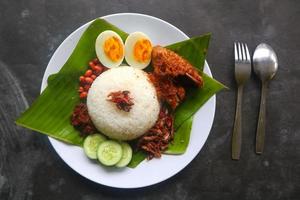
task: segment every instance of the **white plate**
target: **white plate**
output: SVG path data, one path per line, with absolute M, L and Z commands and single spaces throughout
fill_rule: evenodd
M 122 169 L 108 168 L 102 166 L 88 159 L 84 154 L 82 148 L 70 145 L 51 138 L 49 140 L 60 157 L 73 169 L 81 175 L 97 183 L 108 186 L 119 188 L 136 188 L 143 187 L 155 184 L 165 180 L 171 177 L 180 171 L 192 161 L 202 148 L 209 134 L 214 118 L 216 97 L 214 96 L 195 114 L 189 145 L 184 155 L 164 155 L 159 159 L 153 159 L 150 161 L 144 161 L 134 169 L 126 168 Z M 140 31 L 144 32 L 150 37 L 154 44 L 166 45 L 188 39 L 188 36 L 172 25 L 160 19 L 146 15 L 130 13 L 123 13 L 119 14 L 115 14 L 102 17 L 104 19 L 115 25 L 128 33 L 136 31 Z M 55 52 L 50 61 L 45 72 L 42 83 L 41 91 L 45 89 L 47 85 L 47 80 L 48 76 L 59 71 L 66 61 L 72 52 L 82 34 L 91 22 L 90 21 L 76 30 L 64 40 Z M 209 67 L 206 62 L 204 70 L 207 74 L 211 75 Z

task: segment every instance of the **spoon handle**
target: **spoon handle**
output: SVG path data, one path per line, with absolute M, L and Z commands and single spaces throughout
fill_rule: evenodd
M 267 83 L 265 82 L 262 83 L 261 98 L 260 106 L 259 117 L 257 126 L 256 139 L 256 153 L 258 154 L 262 154 L 264 148 L 265 132 L 265 127 L 266 109 L 266 101 Z
M 243 85 L 240 85 L 238 88 L 237 102 L 236 106 L 236 110 L 235 117 L 234 126 L 232 138 L 232 159 L 237 160 L 239 160 L 240 156 L 241 149 L 241 145 L 242 123 L 242 99 L 243 89 Z

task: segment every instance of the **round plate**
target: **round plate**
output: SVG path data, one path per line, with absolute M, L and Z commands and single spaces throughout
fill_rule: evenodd
M 150 161 L 144 161 L 134 169 L 128 168 L 119 169 L 113 168 L 108 168 L 100 165 L 96 162 L 91 161 L 85 156 L 82 148 L 76 146 L 72 146 L 52 138 L 49 139 L 53 147 L 61 158 L 74 170 L 81 175 L 97 183 L 108 186 L 119 188 L 136 188 L 143 187 L 155 184 L 165 180 L 171 177 L 180 171 L 192 161 L 202 148 L 209 134 L 214 118 L 216 97 L 214 96 L 201 107 L 196 114 L 194 118 L 189 145 L 186 152 L 182 155 L 164 155 L 159 159 L 153 159 Z M 129 33 L 136 31 L 141 31 L 145 33 L 150 37 L 154 44 L 166 45 L 188 39 L 188 36 L 172 25 L 160 19 L 146 15 L 130 13 L 122 13 L 120 14 L 115 14 L 102 17 L 102 18 L 115 25 L 121 29 Z M 59 71 L 66 61 L 72 52 L 82 34 L 91 22 L 88 22 L 76 30 L 64 40 L 55 52 L 50 61 L 45 72 L 42 83 L 41 91 L 46 88 L 48 76 Z M 209 66 L 205 63 L 204 71 L 211 76 Z

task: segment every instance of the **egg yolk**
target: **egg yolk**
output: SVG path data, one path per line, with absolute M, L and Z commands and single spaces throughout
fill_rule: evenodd
M 123 54 L 123 47 L 120 41 L 117 37 L 111 37 L 105 41 L 104 46 L 104 51 L 107 57 L 114 62 L 119 61 Z
M 152 46 L 150 41 L 146 39 L 142 39 L 138 41 L 137 41 L 134 46 L 134 55 L 135 59 L 139 62 L 147 62 L 150 58 L 151 56 Z

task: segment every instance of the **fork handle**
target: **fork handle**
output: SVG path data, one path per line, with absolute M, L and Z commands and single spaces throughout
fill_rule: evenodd
M 262 154 L 264 148 L 265 132 L 265 127 L 266 109 L 266 98 L 267 86 L 267 82 L 263 82 L 262 85 L 261 95 L 260 108 L 258 122 L 257 126 L 256 139 L 256 153 L 258 154 Z
M 240 156 L 241 149 L 241 145 L 242 139 L 241 140 L 242 134 L 242 99 L 243 89 L 243 85 L 239 85 L 241 86 L 238 86 L 238 91 L 237 100 L 235 117 L 233 133 L 232 138 L 232 159 L 237 160 L 239 160 Z

